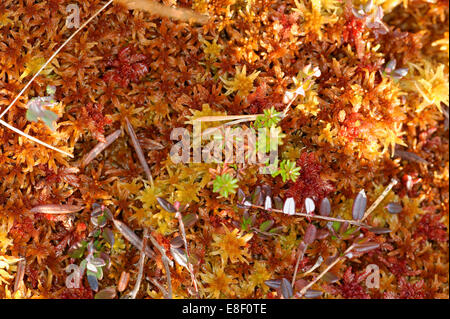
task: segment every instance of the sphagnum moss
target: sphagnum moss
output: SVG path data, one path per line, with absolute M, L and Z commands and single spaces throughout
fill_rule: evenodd
M 132 283 L 119 291 L 102 290 L 118 286 L 122 272 L 130 274 L 129 282 L 135 283 L 140 270 L 134 266 L 141 254 L 138 243 L 146 229 L 157 245 L 154 260 L 142 266 L 143 280 L 136 298 L 160 298 L 168 295 L 168 279 L 175 299 L 197 297 L 193 284 L 198 282 L 198 296 L 205 298 L 262 298 L 301 297 L 342 298 L 448 298 L 448 128 L 444 124 L 446 111 L 448 120 L 448 1 L 324 1 L 316 0 L 210 1 L 196 0 L 179 2 L 178 7 L 197 11 L 201 16 L 185 10 L 181 21 L 126 8 L 123 4 L 112 4 L 70 40 L 1 119 L 15 129 L 16 133 L 0 125 L 0 298 L 93 298 L 96 293 L 85 276 L 79 288 L 67 288 L 65 268 L 88 257 L 87 253 L 78 259 L 69 256 L 96 227 L 90 220 L 96 205 L 101 205 L 135 234 L 134 246 L 108 221 L 115 244 L 99 246 L 111 259 L 98 283 L 103 295 L 120 297 L 133 291 Z M 285 115 L 276 124 L 284 136 L 279 144 L 279 162 L 297 163 L 295 178 L 258 173 L 258 166 L 245 164 L 173 163 L 170 158 L 171 130 L 201 116 L 259 115 L 267 112 Z M 82 23 L 95 14 L 107 1 L 26 1 L 4 0 L 0 5 L 0 113 L 5 111 L 39 68 L 75 30 L 65 28 L 67 4 L 77 4 L 82 10 Z M 32 98 L 45 97 L 48 86 L 55 86 L 58 118 L 54 133 L 42 122 L 27 121 L 27 104 Z M 336 222 L 329 225 L 326 218 L 351 219 L 357 195 L 364 188 L 369 207 L 393 178 L 399 182 L 359 227 Z M 148 179 L 126 134 L 127 119 L 132 126 L 150 170 L 153 183 Z M 44 205 L 85 207 L 81 212 L 69 214 L 45 214 L 32 211 Z M 382 275 L 379 289 L 370 289 L 365 282 L 367 265 L 376 264 Z M 116 131 L 116 140 L 82 167 L 82 158 Z M 226 197 L 214 191 L 214 181 L 225 174 L 234 182 Z M 18 130 L 74 155 L 72 159 L 18 135 Z M 280 214 L 288 197 L 301 215 Z M 179 265 L 167 272 L 162 253 Z M 156 198 L 164 198 L 175 208 L 161 207 Z M 305 200 L 315 203 L 314 211 L 306 213 Z M 201 128 L 208 129 L 225 123 L 207 122 Z M 336 261 L 332 256 L 352 248 L 344 257 Z M 180 14 L 177 10 L 159 8 L 161 13 Z M 415 155 L 398 157 L 395 148 Z M 314 240 L 305 234 L 313 226 L 316 230 Z M 296 279 L 291 290 L 287 286 L 296 270 Z M 204 24 L 183 21 L 189 15 Z M 185 248 L 189 250 L 189 262 L 183 259 Z M 243 124 L 254 128 L 255 122 L 251 119 Z M 330 272 L 322 273 L 335 260 Z M 308 76 L 305 70 L 316 72 Z

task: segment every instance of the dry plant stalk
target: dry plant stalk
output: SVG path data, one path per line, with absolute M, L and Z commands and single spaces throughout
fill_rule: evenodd
M 124 5 L 130 9 L 138 9 L 147 11 L 152 14 L 164 17 L 173 18 L 178 20 L 192 22 L 196 22 L 204 24 L 208 21 L 209 17 L 205 15 L 197 13 L 191 10 L 183 8 L 176 8 L 164 5 L 151 0 L 115 0 L 116 3 L 120 3 Z
M 326 269 L 322 272 L 313 280 L 307 285 L 301 289 L 301 291 L 296 294 L 300 297 L 304 295 L 307 291 L 310 288 L 319 280 L 330 270 L 338 263 L 346 258 L 346 255 L 355 247 L 353 243 L 344 253 L 344 254 L 331 263 L 330 264 Z
M 265 114 L 254 114 L 250 115 L 238 115 L 216 116 L 206 116 L 198 118 L 194 120 L 187 121 L 186 124 L 193 124 L 196 122 L 212 122 L 231 121 L 218 126 L 206 129 L 202 134 L 208 135 L 227 126 L 235 125 L 240 123 L 252 121 L 256 120 L 258 116 L 261 116 Z
M 164 265 L 166 271 L 167 281 L 168 290 L 166 295 L 167 299 L 172 299 L 172 287 L 170 270 L 169 265 L 172 267 L 173 263 L 167 256 L 165 250 L 156 240 L 151 234 L 147 234 L 150 239 L 152 243 L 158 250 L 161 253 L 162 257 L 162 261 Z
M 318 219 L 335 222 L 346 222 L 352 225 L 353 225 L 366 228 L 372 228 L 368 224 L 362 223 L 358 221 L 352 220 L 343 219 L 339 218 L 323 216 L 319 215 L 315 215 L 303 213 L 295 213 L 295 214 L 291 216 L 299 216 L 314 219 Z M 264 207 L 252 204 L 246 204 L 247 207 L 251 207 L 263 210 L 269 212 L 285 213 L 281 210 L 272 208 L 271 209 L 267 209 Z
M 32 136 L 27 134 L 20 130 L 12 126 L 6 122 L 1 119 L 0 120 L 0 124 L 1 124 L 11 130 L 20 135 L 48 148 L 73 158 L 73 155 L 69 153 L 57 148 L 42 141 Z
M 143 275 L 143 271 L 145 260 L 145 255 L 144 251 L 147 244 L 148 233 L 148 229 L 146 228 L 145 227 L 143 235 L 142 248 L 138 264 L 139 268 L 137 280 L 134 288 L 130 294 L 130 299 L 136 299 L 136 296 L 140 288 L 141 283 Z
M 152 283 L 158 288 L 162 291 L 163 294 L 166 299 L 169 299 L 169 295 L 167 290 L 154 278 L 151 278 L 147 277 L 146 279 Z
M 244 119 L 248 121 L 256 120 L 257 117 L 264 114 L 256 114 L 252 115 L 235 115 L 215 116 L 206 116 L 200 117 L 194 120 L 191 120 L 186 123 L 188 123 L 192 124 L 192 123 L 200 121 L 201 122 L 216 122 L 223 121 L 240 120 L 244 120 Z
M 85 208 L 83 207 L 85 206 L 75 205 L 65 205 L 50 204 L 46 205 L 42 205 L 34 207 L 29 211 L 33 213 L 50 214 L 68 214 L 77 212 Z
M 153 258 L 155 254 L 154 253 L 148 246 L 149 245 L 145 245 L 143 249 L 142 241 L 127 225 L 120 221 L 114 219 L 113 222 L 115 226 L 128 241 L 139 250 L 142 251 L 142 249 L 149 258 Z
M 116 130 L 115 132 L 111 134 L 106 137 L 106 143 L 101 142 L 96 145 L 83 159 L 81 165 L 83 167 L 87 166 L 90 162 L 111 144 L 120 136 L 121 132 L 121 130 Z
M 139 161 L 143 168 L 148 180 L 149 180 L 152 186 L 153 186 L 153 180 L 149 167 L 147 163 L 142 149 L 140 145 L 134 130 L 132 126 L 127 117 L 125 118 L 127 127 L 127 131 L 131 138 L 132 143 L 138 157 Z
M 15 294 L 18 290 L 20 286 L 23 281 L 24 275 L 25 274 L 26 260 L 23 256 L 22 258 L 19 262 L 17 267 L 17 271 L 14 286 L 14 292 Z
M 295 92 L 293 97 L 292 98 L 286 106 L 283 112 L 282 118 L 285 118 L 287 114 L 290 109 L 291 106 L 298 96 L 299 94 L 296 92 Z
M 264 116 L 264 114 L 251 114 L 249 115 L 236 115 L 214 116 L 206 116 L 198 118 L 194 120 L 191 120 L 185 123 L 192 124 L 197 121 L 207 122 L 231 121 L 222 125 L 205 130 L 204 134 L 210 134 L 215 131 L 225 127 L 251 121 L 255 121 L 259 116 Z M 298 93 L 296 93 L 286 106 L 282 114 L 282 118 L 286 117 L 288 111 L 289 111 L 290 107 L 295 100 L 298 96 Z
M 293 278 L 291 283 L 292 287 L 294 287 L 295 281 L 297 275 L 298 269 L 300 262 L 303 258 L 305 252 L 307 248 L 307 245 L 302 241 L 299 245 L 299 250 L 297 259 L 295 267 L 294 272 Z M 300 246 L 301 244 L 301 248 Z
M 393 178 L 390 183 L 385 189 L 381 195 L 377 198 L 373 204 L 369 207 L 361 220 L 362 221 L 364 221 L 375 209 L 387 195 L 389 192 L 398 182 L 397 180 Z
M 199 298 L 199 293 L 198 286 L 193 269 L 193 265 L 192 264 L 189 260 L 190 255 L 189 255 L 187 239 L 185 229 L 184 223 L 181 215 L 178 211 L 177 216 L 179 222 L 179 226 L 182 237 L 186 252 L 187 258 L 187 267 L 191 277 L 191 280 L 193 284 L 196 294 L 197 298 Z

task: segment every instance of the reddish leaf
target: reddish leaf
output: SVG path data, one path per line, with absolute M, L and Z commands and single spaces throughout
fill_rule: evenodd
M 366 208 L 367 202 L 367 198 L 364 190 L 361 190 L 358 194 L 354 201 L 352 211 L 352 216 L 354 220 L 360 220 L 363 218 Z

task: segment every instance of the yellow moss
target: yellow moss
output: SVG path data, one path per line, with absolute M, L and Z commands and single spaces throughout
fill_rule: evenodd
M 249 258 L 250 257 L 247 250 L 246 246 L 248 241 L 252 238 L 253 234 L 251 233 L 244 235 L 237 228 L 230 232 L 224 225 L 225 233 L 220 235 L 216 234 L 212 234 L 214 242 L 212 246 L 214 250 L 210 255 L 220 255 L 222 260 L 222 266 L 226 265 L 229 259 L 232 263 L 239 262 L 243 262 L 248 263 L 246 257 Z
M 449 106 L 449 86 L 448 75 L 445 71 L 445 65 L 441 64 L 435 65 L 424 59 L 422 64 L 417 64 L 409 63 L 410 68 L 410 72 L 408 75 L 408 79 L 403 82 L 404 90 L 416 92 L 422 97 L 422 101 L 415 109 L 416 112 L 422 112 L 427 106 L 435 105 L 441 112 L 441 102 Z
M 313 90 L 309 90 L 305 92 L 305 96 L 302 101 L 302 102 L 297 105 L 296 108 L 304 112 L 305 114 L 315 116 L 319 113 L 320 110 L 317 92 Z
M 0 27 L 4 27 L 9 25 L 10 24 L 14 22 L 10 19 L 9 18 L 9 14 L 7 12 L 5 13 L 4 14 L 0 16 Z
M 38 72 L 39 69 L 45 64 L 46 60 L 42 57 L 36 57 L 29 59 L 25 64 L 25 69 L 23 73 L 21 75 L 19 79 L 20 81 L 24 78 L 29 75 L 33 75 Z M 41 75 L 49 75 L 53 70 L 52 68 L 49 64 L 42 72 L 41 70 Z
M 231 297 L 235 295 L 231 286 L 237 283 L 233 276 L 231 276 L 228 272 L 226 273 L 222 267 L 214 266 L 209 263 L 206 263 L 205 272 L 200 273 L 200 277 L 202 280 L 207 286 L 202 289 L 207 295 L 208 298 L 216 298 Z
M 237 90 L 237 94 L 245 98 L 253 89 L 253 84 L 254 80 L 259 76 L 260 71 L 255 71 L 247 77 L 246 72 L 246 68 L 245 64 L 242 69 L 239 69 L 237 67 L 235 76 L 233 80 L 228 80 L 221 77 L 221 79 L 224 83 L 227 90 L 226 95 L 229 95 Z
M 203 43 L 204 47 L 203 51 L 207 57 L 213 60 L 216 60 L 220 55 L 223 49 L 223 46 L 219 44 L 217 44 L 218 37 L 217 37 L 211 42 L 206 41 L 208 40 L 199 40 Z
M 7 248 L 11 245 L 13 244 L 13 240 L 7 237 L 8 233 L 6 224 L 1 224 L 2 221 L 0 219 L 0 253 L 6 253 Z
M 298 234 L 298 230 L 294 225 L 290 224 L 289 227 L 289 232 L 287 235 L 281 236 L 279 238 L 281 245 L 282 248 L 286 251 L 292 251 L 292 249 L 296 248 L 298 244 L 297 236 Z
M 250 288 L 252 295 L 255 288 L 259 287 L 265 295 L 270 289 L 264 282 L 267 280 L 271 279 L 273 274 L 269 271 L 268 272 L 266 262 L 262 261 L 255 261 L 252 270 L 251 269 L 250 274 L 247 278 L 247 282 L 249 285 L 249 290 Z
M 304 1 L 300 2 L 296 0 L 294 0 L 296 7 L 292 11 L 300 13 L 303 19 L 300 29 L 303 35 L 310 33 L 317 35 L 318 39 L 322 39 L 322 29 L 325 24 L 334 23 L 339 19 L 335 14 L 330 16 L 323 12 L 322 0 L 316 0 Z M 333 4 L 332 6 L 332 1 L 327 1 L 327 8 L 336 8 Z
M 334 128 L 331 123 L 327 123 L 323 129 L 322 129 L 321 133 L 318 138 L 318 141 L 321 142 L 326 142 L 334 146 L 338 132 L 337 128 Z
M 200 111 L 192 109 L 190 109 L 190 111 L 192 115 L 191 116 L 187 116 L 185 117 L 189 120 L 184 123 L 188 124 L 192 124 L 193 121 L 202 117 L 211 116 L 225 116 L 227 112 L 214 111 L 216 110 L 211 109 L 209 104 L 203 104 L 202 106 L 202 110 Z M 218 126 L 221 122 L 202 122 L 201 125 L 202 131 L 210 127 L 214 127 Z
M 13 277 L 14 276 L 10 273 L 17 270 L 15 264 L 21 259 L 15 257 L 4 255 L 0 255 L 0 286 L 4 284 L 5 283 L 7 284 Z

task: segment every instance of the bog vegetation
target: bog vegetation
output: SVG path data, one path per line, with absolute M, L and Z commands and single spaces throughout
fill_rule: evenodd
M 199 0 L 127 1 L 1 0 L 0 13 L 0 298 L 448 298 L 449 135 L 448 130 L 449 82 L 449 1 L 445 0 Z M 260 174 L 261 164 L 231 163 L 173 163 L 170 158 L 172 128 L 191 128 L 191 120 L 214 116 L 234 119 L 228 126 L 278 131 L 279 156 L 273 174 Z M 65 46 L 60 47 L 76 30 L 66 27 L 67 5 L 78 4 L 82 24 L 95 15 Z M 379 286 L 375 288 L 366 283 L 371 264 L 379 267 Z M 202 129 L 226 130 L 223 121 L 202 123 Z M 68 268 L 82 270 L 79 278 L 69 277 Z

